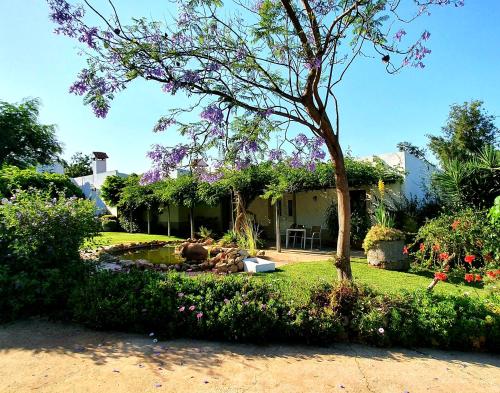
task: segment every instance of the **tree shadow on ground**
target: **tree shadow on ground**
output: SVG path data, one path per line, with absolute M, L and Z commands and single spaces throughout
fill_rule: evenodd
M 0 355 L 16 350 L 30 351 L 34 354 L 43 353 L 55 353 L 71 357 L 85 357 L 92 360 L 97 365 L 105 365 L 116 359 L 131 357 L 137 359 L 138 365 L 170 370 L 178 366 L 185 366 L 192 370 L 211 370 L 215 375 L 217 367 L 227 359 L 247 364 L 253 360 L 279 359 L 289 361 L 315 360 L 321 362 L 332 357 L 336 358 L 351 357 L 362 358 L 377 362 L 389 360 L 397 362 L 404 362 L 415 359 L 422 361 L 433 359 L 466 367 L 472 365 L 483 367 L 500 367 L 500 358 L 490 354 L 424 349 L 415 350 L 395 348 L 387 349 L 354 344 L 342 344 L 326 347 L 276 344 L 263 346 L 247 344 L 182 339 L 154 342 L 152 337 L 145 335 L 95 331 L 77 325 L 54 323 L 37 319 L 33 319 L 4 325 L 0 325 Z

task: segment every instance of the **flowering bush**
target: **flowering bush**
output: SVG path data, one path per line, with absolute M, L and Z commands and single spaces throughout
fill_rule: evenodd
M 66 199 L 61 195 L 57 198 L 51 198 L 40 191 L 30 193 L 22 191 L 8 199 L 3 199 L 0 208 L 0 285 L 0 319 L 9 319 L 21 314 L 33 312 L 37 313 L 47 309 L 62 310 L 69 291 L 77 279 L 81 279 L 86 266 L 79 262 L 79 248 L 85 240 L 97 234 L 99 223 L 95 216 L 95 206 L 90 202 L 82 199 L 72 198 Z
M 416 239 L 418 250 L 413 254 L 419 263 L 429 267 L 440 266 L 444 255 L 452 256 L 452 260 L 451 267 L 482 267 L 498 261 L 500 254 L 500 245 L 498 241 L 498 229 L 487 220 L 485 212 L 468 209 L 454 214 L 444 214 L 430 221 L 419 229 Z
M 434 346 L 446 348 L 498 350 L 500 343 L 500 310 L 494 297 L 486 300 L 468 297 L 440 296 L 424 292 L 405 293 L 401 296 L 382 296 L 366 288 L 353 285 L 322 286 L 315 290 L 306 305 L 296 305 L 284 299 L 277 287 L 248 276 L 224 276 L 204 275 L 191 278 L 177 273 L 161 274 L 154 272 L 143 272 L 133 269 L 128 275 L 109 272 L 96 272 L 72 292 L 70 306 L 74 318 L 90 327 L 133 331 L 148 334 L 153 331 L 156 337 L 191 337 L 265 343 L 271 341 L 291 341 L 326 344 L 342 341 L 362 342 L 375 345 Z

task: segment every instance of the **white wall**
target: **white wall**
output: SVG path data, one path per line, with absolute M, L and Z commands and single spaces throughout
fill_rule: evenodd
M 378 157 L 388 165 L 392 167 L 402 169 L 404 178 L 401 188 L 401 192 L 407 199 L 416 198 L 421 201 L 426 199 L 430 186 L 432 174 L 437 170 L 433 165 L 406 152 L 394 152 L 368 157 L 359 158 L 360 160 L 373 162 L 374 157 Z
M 96 205 L 100 212 L 108 212 L 111 214 L 116 215 L 117 211 L 116 207 L 107 206 L 100 196 L 100 190 L 106 178 L 110 176 L 116 176 L 124 177 L 128 176 L 115 170 L 101 173 L 95 174 L 74 178 L 73 177 L 72 182 L 80 188 L 84 194 L 87 199 L 94 201 Z

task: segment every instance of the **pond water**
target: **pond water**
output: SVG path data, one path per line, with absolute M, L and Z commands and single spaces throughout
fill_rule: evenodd
M 134 260 L 143 259 L 155 264 L 175 264 L 183 262 L 183 260 L 180 256 L 175 254 L 175 246 L 164 246 L 166 247 L 154 248 L 146 248 L 135 250 L 128 251 L 120 255 L 123 259 Z

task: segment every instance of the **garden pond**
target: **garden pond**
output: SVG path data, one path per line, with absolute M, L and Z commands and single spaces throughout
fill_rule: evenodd
M 151 248 L 144 248 L 131 250 L 120 254 L 121 258 L 129 260 L 137 260 L 142 259 L 154 264 L 163 264 L 170 265 L 182 263 L 184 259 L 175 253 L 175 246 L 163 246 L 165 247 Z

